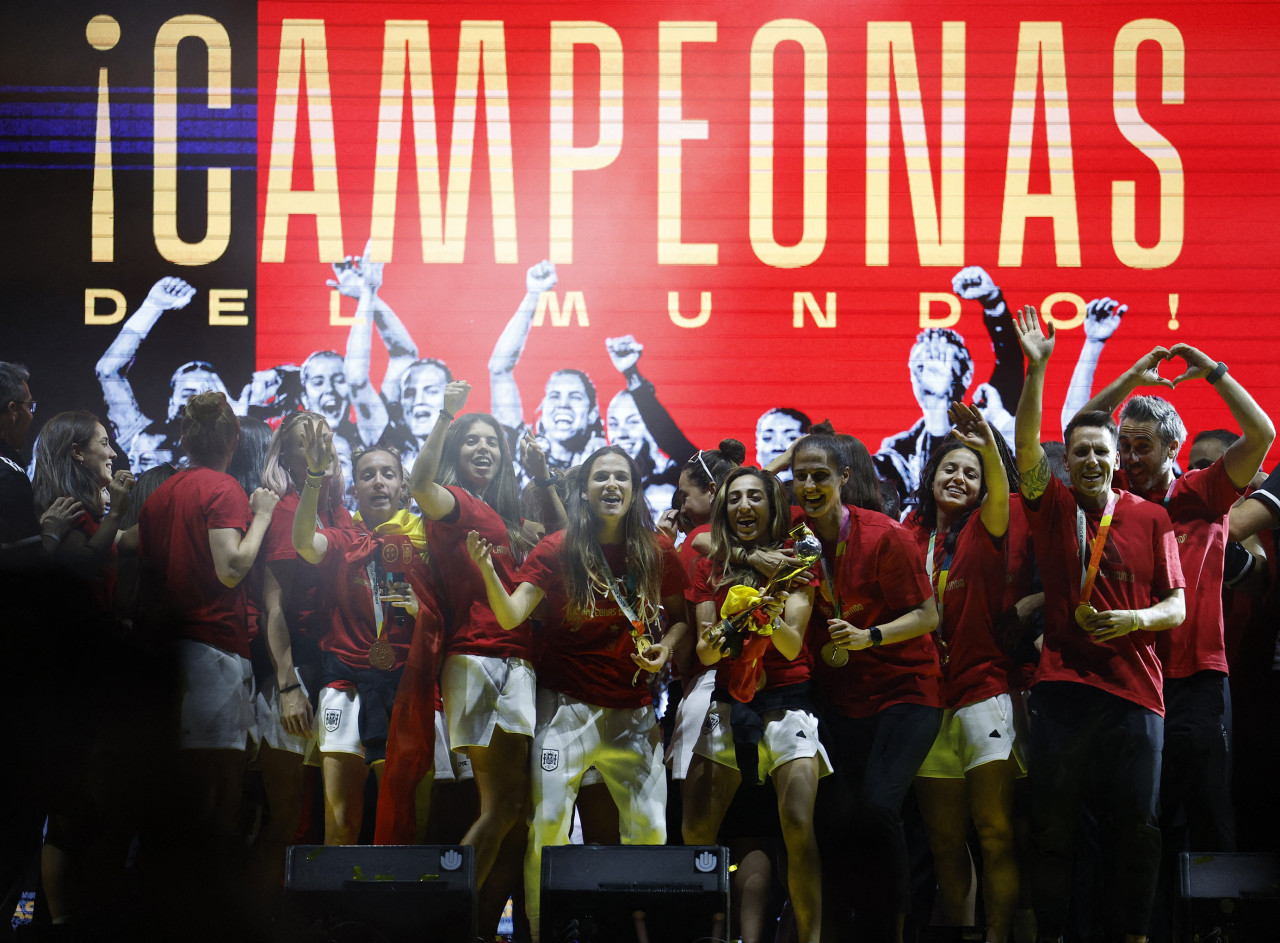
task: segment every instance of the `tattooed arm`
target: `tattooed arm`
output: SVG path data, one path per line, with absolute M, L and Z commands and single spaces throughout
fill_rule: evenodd
M 1040 440 L 1043 400 L 1044 375 L 1054 344 L 1054 327 L 1050 323 L 1042 331 L 1036 308 L 1026 305 L 1022 312 L 1014 318 L 1015 329 L 1027 360 L 1027 372 L 1017 407 L 1015 422 L 1015 442 L 1016 458 L 1021 479 L 1021 492 L 1028 501 L 1038 500 L 1047 488 L 1051 470 Z

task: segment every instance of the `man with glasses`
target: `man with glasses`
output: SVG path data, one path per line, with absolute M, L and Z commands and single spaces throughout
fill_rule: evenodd
M 21 458 L 36 407 L 28 385 L 29 371 L 22 365 L 0 362 L 0 568 L 8 568 L 30 562 L 35 559 L 43 543 L 51 551 L 81 507 L 70 499 L 59 499 L 40 519 L 36 517 L 32 487 Z

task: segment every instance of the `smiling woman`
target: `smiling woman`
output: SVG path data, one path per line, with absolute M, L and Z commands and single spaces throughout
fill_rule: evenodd
M 625 844 L 664 844 L 666 789 L 659 732 L 645 675 L 659 671 L 685 632 L 685 571 L 668 538 L 656 534 L 638 487 L 640 471 L 625 450 L 612 445 L 593 452 L 581 465 L 580 488 L 570 501 L 567 528 L 541 540 L 511 583 L 499 578 L 492 544 L 476 532 L 468 536 L 468 550 L 483 579 L 487 600 L 500 626 L 515 629 L 538 608 L 542 629 L 532 787 L 533 808 L 525 866 L 526 909 L 537 940 L 542 848 L 567 841 L 582 775 L 594 765 L 618 803 L 620 840 Z M 668 629 L 659 639 L 660 608 L 665 610 Z

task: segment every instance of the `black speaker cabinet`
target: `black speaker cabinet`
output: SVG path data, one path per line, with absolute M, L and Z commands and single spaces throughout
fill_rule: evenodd
M 570 846 L 544 848 L 541 881 L 541 938 L 544 943 L 684 943 L 696 940 L 729 938 L 729 862 L 727 849 L 716 846 Z
M 1185 852 L 1179 855 L 1181 907 L 1178 938 L 1183 943 L 1255 943 L 1271 943 L 1280 938 L 1280 854 L 1228 853 L 1217 854 Z
M 473 848 L 460 846 L 293 846 L 288 849 L 285 888 L 286 914 L 291 939 L 303 943 L 387 943 L 437 941 L 441 943 L 473 943 L 477 936 L 477 921 Z

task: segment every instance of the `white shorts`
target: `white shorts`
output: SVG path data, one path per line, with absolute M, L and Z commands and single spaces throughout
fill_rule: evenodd
M 689 766 L 709 708 L 715 684 L 715 672 L 713 668 L 702 673 L 684 695 L 677 707 L 671 739 L 667 746 L 665 761 L 670 768 L 672 780 L 681 780 L 686 778 Z
M 1015 729 L 1016 721 L 1011 695 L 1004 693 L 955 709 L 945 709 L 940 730 L 930 751 L 916 775 L 927 778 L 963 779 L 966 772 L 982 765 L 1014 757 L 1024 772 L 1026 767 L 1022 742 Z
M 359 718 L 361 703 L 358 692 L 354 690 L 344 690 L 327 686 L 321 689 L 316 719 L 316 747 L 320 753 L 342 753 L 365 757 L 365 750 L 360 737 Z
M 198 641 L 183 639 L 176 642 L 178 667 L 182 688 L 179 743 L 181 749 L 225 749 L 246 751 L 249 739 L 257 740 L 257 720 L 254 705 L 254 682 L 251 663 L 246 658 Z
M 766 712 L 763 716 L 764 730 L 758 747 L 759 777 L 762 781 L 777 768 L 793 760 L 808 757 L 817 757 L 819 761 L 819 776 L 826 776 L 833 771 L 827 754 L 818 736 L 818 723 L 816 717 L 808 711 L 790 709 Z M 731 705 L 719 701 L 710 705 L 693 752 L 717 763 L 734 769 L 738 768 L 736 752 L 730 720 Z
M 447 719 L 450 746 L 456 752 L 470 746 L 488 747 L 495 727 L 500 727 L 509 733 L 533 737 L 536 712 L 536 681 L 532 665 L 524 659 L 457 654 L 446 657 L 439 682 Z
M 531 793 L 533 809 L 525 861 L 526 908 L 533 927 L 539 926 L 542 849 L 547 845 L 562 845 L 569 841 L 577 795 L 586 770 L 595 765 L 618 808 L 621 844 L 666 844 L 665 812 L 667 793 L 660 732 L 652 706 L 636 708 L 606 708 L 588 704 L 559 692 L 543 689 L 538 692 L 537 727 L 531 750 Z
M 434 779 L 435 783 L 463 781 L 474 778 L 470 760 L 466 753 L 451 751 L 447 725 L 444 712 L 437 709 L 435 716 Z
M 255 708 L 260 741 L 273 749 L 285 751 L 305 756 L 309 746 L 309 738 L 291 735 L 284 730 L 282 721 L 281 695 L 274 677 L 269 675 L 264 681 L 265 686 L 258 689 L 255 700 Z

